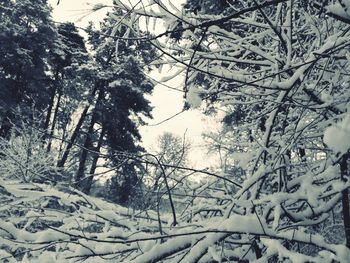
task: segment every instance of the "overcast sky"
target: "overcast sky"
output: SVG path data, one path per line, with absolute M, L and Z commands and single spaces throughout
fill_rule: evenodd
M 158 125 L 154 125 L 168 118 L 181 111 L 183 106 L 183 94 L 177 91 L 171 90 L 161 85 L 156 85 L 152 96 L 146 97 L 151 101 L 153 108 L 153 120 L 148 120 L 148 126 L 144 126 L 140 128 L 144 147 L 148 150 L 153 151 L 157 143 L 158 136 L 165 132 L 171 132 L 182 137 L 186 133 L 186 138 L 192 142 L 193 147 L 189 157 L 190 157 L 192 164 L 199 168 L 203 168 L 208 165 L 205 147 L 200 146 L 203 144 L 201 133 L 213 129 L 217 126 L 214 119 L 209 118 L 205 116 L 198 110 L 188 110 L 169 120 Z M 49 0 L 54 9 L 53 12 L 53 20 L 60 22 L 69 21 L 74 23 L 80 27 L 86 27 L 89 21 L 97 22 L 101 21 L 106 14 L 107 9 L 95 12 L 91 12 L 92 6 L 98 3 L 110 4 L 113 1 L 75 0 L 60 0 L 60 4 L 57 6 L 57 0 Z M 169 86 L 182 89 L 183 77 L 179 76 L 165 83 Z M 159 80 L 164 76 L 170 73 L 168 69 L 161 72 L 153 72 L 151 76 Z

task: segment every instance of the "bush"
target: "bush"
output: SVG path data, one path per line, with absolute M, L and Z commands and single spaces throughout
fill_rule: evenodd
M 14 126 L 12 129 L 10 138 L 8 140 L 4 138 L 0 138 L 0 173 L 2 177 L 10 178 L 12 179 L 16 178 L 24 182 L 47 181 L 55 181 L 59 175 L 59 171 L 55 166 L 54 158 L 50 154 L 46 152 L 44 141 L 44 134 L 39 131 L 34 125 L 29 125 L 23 122 L 21 122 L 19 126 Z

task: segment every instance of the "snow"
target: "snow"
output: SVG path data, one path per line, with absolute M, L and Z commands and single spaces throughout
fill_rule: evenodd
M 311 62 L 315 62 L 317 58 L 315 58 L 321 54 L 324 54 L 335 46 L 342 44 L 348 41 L 347 37 L 340 36 L 340 34 L 336 34 L 331 36 L 324 42 L 324 43 L 322 47 L 312 53 L 306 61 L 302 63 L 300 67 L 294 65 L 297 69 L 291 77 L 286 80 L 279 82 L 275 82 L 273 85 L 278 88 L 287 90 L 292 88 L 295 83 L 299 80 L 302 80 L 306 71 L 314 64 Z
M 162 77 L 159 81 L 163 83 L 164 83 L 173 79 L 178 76 L 183 72 L 184 72 L 184 69 L 182 68 L 180 68 L 176 70 L 171 70 L 175 72 L 168 72 L 168 74 L 167 75 Z M 166 74 L 163 72 L 165 71 L 164 69 L 162 74 Z
M 187 237 L 183 237 L 176 239 L 167 241 L 166 243 L 154 245 L 152 249 L 146 252 L 140 257 L 139 257 L 134 260 L 130 261 L 130 263 L 147 263 L 156 262 L 162 258 L 162 255 L 173 252 L 175 252 L 187 247 L 190 247 L 191 243 L 191 239 Z
M 334 99 L 332 95 L 327 92 L 322 92 L 321 95 L 321 99 L 325 104 L 326 106 L 331 105 L 334 101 Z
M 289 251 L 286 247 L 282 245 L 280 241 L 278 240 L 267 239 L 263 238 L 261 241 L 267 248 L 267 254 L 278 254 L 278 258 L 280 262 L 288 262 L 287 259 L 289 259 L 291 263 L 298 263 L 315 262 L 320 262 L 319 259 L 315 259 L 314 257 L 304 255 L 300 253 Z M 260 262 L 262 261 L 258 260 L 254 262 Z
M 274 230 L 278 230 L 277 229 L 279 225 L 279 221 L 281 216 L 281 205 L 277 205 L 275 208 L 274 213 L 274 219 L 272 227 Z
M 211 256 L 213 260 L 219 262 L 221 261 L 221 257 L 216 250 L 217 249 L 213 246 L 211 246 L 208 248 L 208 252 Z
M 326 7 L 327 11 L 334 14 L 344 18 L 350 19 L 350 4 L 348 0 L 342 0 L 340 4 L 338 1 L 337 1 L 333 3 Z
M 165 54 L 153 64 L 170 64 L 173 70 L 160 81 L 176 81 L 176 76 L 188 70 L 188 62 L 193 58 L 192 68 L 188 71 L 187 102 L 193 108 L 200 108 L 204 97 L 215 95 L 226 113 L 232 113 L 237 104 L 243 107 L 244 124 L 235 124 L 231 129 L 227 140 L 219 140 L 220 147 L 233 154 L 223 161 L 213 178 L 207 177 L 201 182 L 182 188 L 184 198 L 175 200 L 186 204 L 186 209 L 175 209 L 179 224 L 173 227 L 171 214 L 149 210 L 132 210 L 84 194 L 70 187 L 57 188 L 41 184 L 26 184 L 10 179 L 0 179 L 1 189 L 0 228 L 0 261 L 13 256 L 15 250 L 23 248 L 26 254 L 22 261 L 27 262 L 160 262 L 220 262 L 229 255 L 254 262 L 267 262 L 273 257 L 282 262 L 350 262 L 350 254 L 344 242 L 329 242 L 324 233 L 317 230 L 331 221 L 331 214 L 341 220 L 341 199 L 343 190 L 350 187 L 350 181 L 340 181 L 339 165 L 330 150 L 337 154 L 343 154 L 350 149 L 350 114 L 346 110 L 349 94 L 345 83 L 349 83 L 347 54 L 344 55 L 344 47 L 349 45 L 349 33 L 342 29 L 343 22 L 329 23 L 327 17 L 311 16 L 308 9 L 293 14 L 290 3 L 270 7 L 267 12 L 273 26 L 268 24 L 258 11 L 243 15 L 238 19 L 231 20 L 243 30 L 230 32 L 223 27 L 215 25 L 208 28 L 200 50 L 193 52 L 193 44 L 197 41 L 202 29 L 187 30 L 184 35 L 189 39 L 177 41 L 153 40 L 153 44 L 172 55 L 175 59 Z M 189 18 L 176 7 L 169 4 L 174 14 L 159 6 L 158 1 L 151 2 L 157 7 L 147 7 L 144 11 L 140 6 L 132 7 L 116 1 L 121 13 L 126 13 L 121 22 L 129 28 L 124 37 L 146 11 L 149 16 L 156 15 L 160 18 L 151 18 L 153 25 L 165 24 L 170 29 L 176 27 L 180 16 L 184 24 L 197 25 L 205 21 L 224 18 L 220 15 L 191 14 Z M 234 181 L 237 175 L 225 166 L 233 160 L 244 169 L 244 174 L 238 179 L 243 181 L 237 188 L 222 180 L 221 176 Z M 350 2 L 343 0 L 327 7 L 329 11 L 348 18 Z M 310 253 L 294 248 L 292 244 L 306 244 L 317 248 L 315 253 Z M 255 241 L 263 252 L 262 258 L 256 260 L 252 246 Z M 281 41 L 272 28 L 277 27 L 288 49 L 281 53 Z M 204 77 L 201 86 L 195 86 L 198 76 L 206 72 L 212 75 Z M 265 131 L 256 125 L 262 116 L 266 119 Z M 297 157 L 300 146 L 307 151 L 305 159 Z M 123 80 L 110 83 L 110 87 L 117 87 L 125 84 Z M 111 34 L 116 34 L 121 23 L 117 23 Z M 109 78 L 108 72 L 100 72 L 100 77 Z M 313 91 L 316 99 L 306 93 L 305 89 Z M 105 7 L 98 4 L 91 8 L 97 10 Z M 286 158 L 288 150 L 292 153 L 290 158 Z M 177 58 L 183 65 L 178 68 Z M 329 108 L 339 109 L 340 113 Z M 297 3 L 293 8 L 300 8 Z
M 339 153 L 343 154 L 347 152 L 348 149 L 350 149 L 350 114 L 348 113 L 342 120 L 332 125 L 325 130 L 323 140 L 327 146 L 331 148 L 335 153 Z
M 195 109 L 200 107 L 202 103 L 202 98 L 200 96 L 201 93 L 199 89 L 194 86 L 190 88 L 187 94 L 187 101 L 190 105 L 191 107 Z
M 49 229 L 49 230 L 44 231 L 38 234 L 36 239 L 35 242 L 42 243 L 49 243 L 53 241 L 61 240 L 65 240 L 70 237 L 68 236 L 70 235 L 63 234 L 53 230 Z
M 235 152 L 233 155 L 234 160 L 238 162 L 236 163 L 241 167 L 245 169 L 248 167 L 249 162 L 253 159 L 253 155 L 251 153 L 247 152 Z

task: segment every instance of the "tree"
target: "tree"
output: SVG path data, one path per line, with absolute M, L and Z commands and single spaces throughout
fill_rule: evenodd
M 158 137 L 157 154 L 161 162 L 165 164 L 183 166 L 187 165 L 188 159 L 188 154 L 191 147 L 191 143 L 185 140 L 186 139 L 169 132 L 165 132 Z
M 203 134 L 203 138 L 206 142 L 206 146 L 210 154 L 214 156 L 218 160 L 214 168 L 227 177 L 232 179 L 237 182 L 242 183 L 245 178 L 245 174 L 244 170 L 246 167 L 247 162 L 245 161 L 247 146 L 240 144 L 236 137 L 236 127 L 233 125 L 228 125 L 224 123 L 218 129 L 217 131 L 213 131 L 209 132 Z M 237 187 L 233 187 L 234 191 L 238 191 Z
M 194 245 L 179 238 L 169 236 L 166 242 L 158 245 L 157 249 L 172 247 L 163 253 L 142 255 L 151 261 L 167 259 L 173 257 L 176 262 L 194 262 L 216 257 L 220 245 L 222 258 L 271 260 L 276 258 L 277 250 L 273 249 L 278 245 L 279 257 L 293 259 L 293 257 L 303 258 L 302 261 L 323 260 L 323 256 L 309 250 L 306 254 L 298 248 L 302 242 L 317 247 L 341 261 L 347 261 L 350 245 L 347 169 L 349 142 L 342 136 L 348 128 L 346 110 L 349 104 L 349 83 L 347 54 L 349 42 L 348 22 L 336 16 L 341 9 L 343 16 L 347 17 L 347 2 L 341 1 L 337 4 L 325 3 L 321 5 L 299 1 L 278 0 L 261 2 L 252 0 L 236 2 L 224 1 L 219 5 L 191 1 L 185 14 L 173 7 L 157 1 L 146 7 L 139 4 L 132 6 L 115 2 L 118 8 L 131 13 L 121 21 L 128 25 L 145 19 L 151 23 L 164 22 L 166 28 L 163 33 L 154 32 L 148 27 L 149 31 L 145 34 L 138 35 L 139 39 L 149 41 L 162 54 L 158 63 L 175 64 L 184 68 L 185 74 L 184 90 L 189 96 L 189 105 L 197 106 L 199 98 L 212 107 L 221 107 L 228 112 L 226 119 L 234 131 L 231 143 L 241 145 L 247 164 L 245 168 L 246 177 L 242 185 L 233 183 L 239 190 L 231 194 L 231 202 L 220 196 L 220 188 L 215 195 L 222 201 L 207 209 L 214 211 L 219 209 L 222 213 L 212 213 L 217 217 L 218 227 L 207 225 L 205 221 L 195 221 L 215 234 L 192 236 L 196 241 Z M 341 203 L 347 249 L 343 256 L 332 244 L 326 243 L 319 229 L 322 222 L 327 222 L 329 216 Z M 345 144 L 341 147 L 332 136 L 339 136 Z M 191 11 L 191 3 L 201 7 Z M 240 227 L 236 221 L 243 222 Z
M 181 137 L 169 132 L 165 132 L 158 137 L 158 143 L 156 153 L 156 155 L 160 163 L 160 166 L 163 165 L 164 167 L 155 167 L 154 176 L 155 176 L 152 188 L 152 192 L 157 192 L 163 195 L 167 191 L 164 186 L 164 182 L 165 178 L 163 173 L 165 173 L 169 184 L 172 188 L 172 190 L 178 189 L 178 185 L 182 185 L 182 181 L 186 176 L 186 175 L 177 170 L 176 167 L 181 166 L 187 166 L 188 162 L 188 156 L 191 146 L 190 142 L 186 141 L 185 138 L 181 138 Z M 172 168 L 166 166 L 173 166 Z
M 110 191 L 117 190 L 115 200 L 124 204 L 129 201 L 141 171 L 149 166 L 156 166 L 161 172 L 172 213 L 145 211 L 137 211 L 131 215 L 126 209 L 92 198 L 77 190 L 61 185 L 63 193 L 41 183 L 20 185 L 12 180 L 1 180 L 0 199 L 5 203 L 0 230 L 0 260 L 55 261 L 79 260 L 92 261 L 97 259 L 124 262 L 221 262 L 227 261 L 254 262 L 292 261 L 297 262 L 348 262 L 350 257 L 349 164 L 350 99 L 349 79 L 349 26 L 348 1 L 318 3 L 295 0 L 249 1 L 199 1 L 191 0 L 183 12 L 170 3 L 151 1 L 146 7 L 140 0 L 133 7 L 130 2 L 114 1 L 115 8 L 103 25 L 102 31 L 89 34 L 94 47 L 93 90 L 88 97 L 89 107 L 83 107 L 84 117 L 81 122 L 75 139 L 80 143 L 77 179 L 92 180 L 85 171 L 95 171 L 99 158 L 104 157 L 105 166 L 111 168 L 120 177 L 113 177 L 108 185 Z M 213 148 L 225 146 L 228 162 L 226 168 L 244 169 L 242 183 L 228 172 L 203 171 L 170 163 L 177 156 L 142 154 L 136 125 L 142 122 L 135 116 L 150 113 L 142 93 L 153 88 L 139 65 L 142 60 L 157 65 L 165 63 L 182 68 L 184 73 L 184 92 L 189 106 L 196 107 L 205 103 L 211 113 L 217 109 L 226 111 L 223 129 L 219 135 L 212 134 Z M 208 175 L 202 181 L 186 185 L 193 193 L 185 192 L 188 207 L 180 212 L 175 208 L 173 196 L 177 178 L 169 176 L 174 170 Z M 150 26 L 164 24 L 164 33 L 155 32 Z M 151 57 L 150 45 L 158 50 L 158 57 Z M 168 145 L 171 136 L 165 136 L 163 146 Z M 147 24 L 140 31 L 140 23 Z M 88 191 L 82 183 L 81 190 Z M 98 4 L 97 9 L 106 7 Z M 72 147 L 72 140 L 66 145 Z
M 66 127 L 70 121 L 70 115 L 79 108 L 79 102 L 84 98 L 84 94 L 89 93 L 89 87 L 91 76 L 91 70 L 84 69 L 91 63 L 91 59 L 87 52 L 83 37 L 79 35 L 77 28 L 72 23 L 63 23 L 58 25 L 57 30 L 58 33 L 54 43 L 55 47 L 50 54 L 53 79 L 49 105 L 48 105 L 44 127 L 49 132 L 47 151 L 51 149 L 52 138 L 56 129 L 65 131 Z
M 141 137 L 138 131 L 138 126 L 143 124 L 142 116 L 151 117 L 151 108 L 144 96 L 151 93 L 153 86 L 144 73 L 147 68 L 143 68 L 141 63 L 146 63 L 152 54 L 152 50 L 141 51 L 135 47 L 139 44 L 135 41 L 119 41 L 115 43 L 99 31 L 95 31 L 90 27 L 89 40 L 94 52 L 94 59 L 96 66 L 96 73 L 94 81 L 96 96 L 86 128 L 86 133 L 75 178 L 75 182 L 85 193 L 89 193 L 99 158 L 100 149 L 105 145 L 110 156 L 104 161 L 109 161 L 110 165 L 117 167 L 116 174 L 120 179 L 111 181 L 120 185 L 112 186 L 122 190 L 121 197 L 115 198 L 125 205 L 133 194 L 132 186 L 138 184 L 136 163 L 125 162 L 124 158 L 117 155 L 120 153 L 136 154 L 144 150 L 139 145 Z M 113 17 L 104 21 L 101 31 L 109 30 Z M 117 36 L 126 34 L 127 27 L 121 27 L 112 33 Z M 118 10 L 113 10 L 115 16 L 123 16 Z M 87 165 L 90 165 L 89 174 L 85 176 Z M 91 159 L 89 161 L 89 151 Z
M 44 111 L 49 100 L 50 88 L 50 79 L 47 73 L 49 57 L 49 52 L 53 48 L 52 41 L 56 36 L 56 32 L 50 17 L 50 11 L 46 0 L 34 1 L 14 1 L 6 0 L 1 2 L 0 11 L 0 25 L 1 29 L 0 42 L 0 58 L 1 107 L 0 112 L 2 120 L 0 131 L 1 137 L 7 137 L 9 136 L 12 123 L 16 123 L 15 117 L 17 112 L 27 117 L 31 116 L 30 112 L 33 104 L 38 112 Z
M 147 168 L 142 179 L 143 185 L 141 189 L 141 198 L 135 201 L 141 202 L 140 209 L 150 209 L 157 210 L 158 214 L 162 211 L 170 211 L 173 205 L 175 211 L 176 206 L 181 206 L 181 198 L 175 198 L 179 196 L 183 196 L 187 189 L 187 181 L 192 172 L 189 173 L 185 171 L 178 170 L 177 167 L 185 167 L 188 162 L 188 156 L 191 146 L 191 144 L 183 138 L 170 132 L 165 132 L 158 137 L 157 142 L 158 142 L 154 153 L 148 155 L 151 162 L 147 164 Z M 179 205 L 175 202 L 178 201 Z

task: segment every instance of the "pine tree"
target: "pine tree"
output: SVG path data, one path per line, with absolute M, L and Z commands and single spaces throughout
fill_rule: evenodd
M 96 90 L 96 97 L 90 115 L 89 122 L 86 127 L 86 133 L 83 144 L 84 148 L 81 152 L 75 179 L 76 183 L 86 194 L 90 191 L 101 148 L 106 147 L 111 157 L 109 161 L 110 165 L 119 167 L 116 171 L 117 180 L 113 180 L 115 188 L 123 189 L 118 200 L 125 204 L 132 195 L 134 186 L 138 184 L 136 163 L 130 162 L 126 163 L 124 158 L 119 153 L 136 154 L 143 150 L 139 145 L 141 138 L 137 127 L 143 124 L 142 116 L 151 117 L 151 108 L 144 96 L 151 93 L 153 86 L 146 76 L 142 64 L 151 59 L 153 49 L 144 51 L 137 48 L 138 43 L 135 41 L 113 40 L 113 36 L 124 36 L 127 32 L 127 27 L 122 27 L 111 37 L 106 37 L 111 27 L 111 19 L 106 19 L 103 24 L 100 31 L 95 31 L 90 28 L 89 40 L 93 50 L 95 63 L 97 67 L 94 79 Z M 123 15 L 119 11 L 115 11 L 116 15 Z M 85 177 L 88 170 L 89 174 Z
M 80 100 L 84 100 L 84 94 L 89 94 L 91 76 L 90 78 L 91 71 L 83 69 L 92 61 L 87 51 L 83 37 L 79 35 L 77 28 L 71 23 L 64 23 L 57 26 L 57 38 L 54 44 L 55 46 L 51 52 L 51 69 L 53 77 L 51 85 L 52 86 L 49 105 L 47 109 L 46 117 L 44 127 L 49 132 L 47 151 L 50 151 L 51 145 L 51 139 L 56 129 L 65 132 L 67 125 L 72 121 L 71 116 L 79 107 Z
M 30 1 L 26 0 L 22 1 L 14 1 L 6 0 L 1 2 L 0 13 L 0 83 L 1 87 L 0 92 L 0 110 L 1 122 L 0 135 L 3 137 L 8 137 L 12 124 L 16 122 L 15 117 L 16 112 L 28 118 L 31 116 L 30 112 L 33 105 L 37 111 L 43 111 L 49 102 L 51 90 L 50 83 L 50 79 L 47 73 L 48 70 L 49 52 L 52 48 L 52 40 L 56 38 L 56 34 L 55 29 L 50 17 L 50 10 L 46 0 Z

